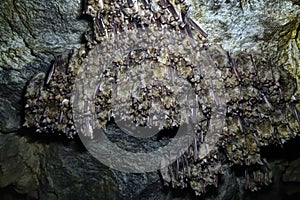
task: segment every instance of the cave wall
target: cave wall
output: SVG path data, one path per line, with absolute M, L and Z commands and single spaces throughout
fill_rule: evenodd
M 90 199 L 189 199 L 196 198 L 191 191 L 179 192 L 163 187 L 158 173 L 138 174 L 131 174 L 114 171 L 102 165 L 86 152 L 78 141 L 69 141 L 64 138 L 41 135 L 37 135 L 31 130 L 21 130 L 23 119 L 24 94 L 27 83 L 35 73 L 47 71 L 54 57 L 71 49 L 78 48 L 82 45 L 84 32 L 90 29 L 88 17 L 82 15 L 82 0 L 48 1 L 5 0 L 0 5 L 0 33 L 0 78 L 0 187 L 0 198 L 39 199 L 71 199 L 75 198 Z M 208 33 L 210 42 L 222 44 L 225 49 L 231 52 L 240 51 L 263 51 L 276 58 L 278 52 L 286 53 L 286 50 L 281 50 L 276 46 L 280 38 L 275 34 L 287 24 L 292 24 L 297 31 L 300 22 L 295 19 L 299 13 L 299 4 L 295 1 L 240 1 L 191 1 L 191 14 Z M 269 159 L 271 170 L 274 174 L 274 183 L 262 192 L 253 194 L 244 190 L 242 180 L 237 172 L 225 165 L 220 187 L 207 195 L 205 199 L 251 199 L 255 198 L 292 199 L 298 197 L 300 180 L 299 170 L 299 156 L 294 156 L 287 158 L 287 154 L 294 153 L 299 140 L 285 144 L 285 151 L 279 147 L 274 147 L 279 155 L 274 157 L 267 154 L 265 159 Z M 297 42 L 297 38 L 290 39 L 287 37 L 287 43 Z M 275 36 L 270 38 L 270 34 Z

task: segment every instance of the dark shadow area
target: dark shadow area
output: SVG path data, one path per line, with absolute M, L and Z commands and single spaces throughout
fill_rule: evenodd
M 28 195 L 23 195 L 16 192 L 13 188 L 13 186 L 8 186 L 4 188 L 0 188 L 0 199 L 3 200 L 30 200 L 34 198 L 30 198 L 26 196 Z
M 269 161 L 277 160 L 279 159 L 290 160 L 294 160 L 300 157 L 300 137 L 297 137 L 293 139 L 286 142 L 285 144 L 281 145 L 270 145 L 266 147 L 261 147 L 261 156 Z

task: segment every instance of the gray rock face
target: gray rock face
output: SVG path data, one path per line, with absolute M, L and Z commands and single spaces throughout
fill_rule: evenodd
M 16 192 L 32 199 L 43 199 L 47 200 L 58 199 L 72 199 L 76 198 L 81 199 L 133 199 L 144 191 L 150 184 L 155 184 L 156 188 L 160 188 L 158 173 L 138 174 L 130 174 L 114 171 L 103 165 L 89 154 L 84 148 L 75 141 L 57 142 L 36 142 L 35 139 L 13 134 L 0 134 L 0 188 L 4 188 L 8 186 L 12 186 Z
M 249 52 L 254 51 L 261 52 L 263 47 L 266 45 L 271 45 L 270 40 L 265 37 L 267 33 L 273 31 L 287 23 L 294 17 L 296 17 L 299 12 L 299 7 L 289 0 L 276 1 L 270 0 L 263 1 L 255 0 L 225 0 L 227 1 L 216 0 L 212 1 L 208 0 L 201 1 L 193 0 L 194 7 L 192 7 L 192 16 L 198 20 L 202 27 L 209 33 L 210 42 L 221 44 L 226 50 L 231 52 L 244 51 Z
M 1 135 L 1 160 L 5 162 L 0 165 L 1 175 L 0 187 L 4 187 L 8 185 L 13 185 L 16 191 L 21 194 L 36 194 L 30 198 L 39 199 L 71 199 L 75 196 L 81 199 L 99 199 L 100 193 L 106 199 L 118 199 L 118 195 L 116 185 L 112 171 L 100 165 L 88 154 L 80 151 L 75 145 L 67 146 L 61 143 L 58 145 L 54 143 L 41 143 L 31 142 L 30 139 L 12 134 L 7 135 Z M 6 149 L 14 149 L 11 151 L 7 152 Z
M 19 138 L 13 134 L 9 135 L 1 135 L 1 141 L 0 139 L 1 147 L 1 163 L 0 168 L 1 173 L 0 186 L 1 188 L 5 187 L 9 185 L 13 185 L 18 193 L 24 194 L 28 193 L 37 189 L 38 183 L 37 177 L 39 176 L 40 172 L 41 157 L 44 149 L 41 144 L 34 144 L 32 145 L 28 144 L 28 140 L 24 138 Z
M 46 71 L 54 55 L 75 47 L 79 45 L 81 40 L 82 34 L 88 28 L 87 21 L 80 19 L 81 11 L 81 0 L 71 1 L 64 1 L 63 6 L 59 2 L 51 1 L 29 1 L 23 0 L 19 1 L 7 0 L 1 3 L 0 8 L 2 11 L 0 14 L 0 43 L 1 41 L 0 50 L 0 111 L 0 130 L 3 132 L 10 132 L 20 128 L 21 122 L 21 111 L 22 105 L 21 100 L 26 83 L 37 71 Z

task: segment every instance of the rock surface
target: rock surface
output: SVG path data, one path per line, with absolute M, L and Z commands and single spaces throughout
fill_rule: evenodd
M 21 195 L 21 199 L 43 199 L 47 200 L 64 199 L 134 199 L 190 199 L 195 198 L 193 192 L 188 190 L 180 191 L 173 191 L 163 187 L 159 175 L 155 173 L 134 174 L 115 171 L 103 165 L 89 154 L 79 142 L 65 140 L 61 138 L 59 142 L 49 138 L 42 138 L 38 139 L 34 137 L 23 136 L 19 134 L 11 133 L 13 134 L 0 134 L 0 189 L 0 199 L 7 195 L 13 198 Z M 237 181 L 233 173 L 228 167 L 222 180 L 225 183 L 219 188 L 220 193 L 210 195 L 208 199 L 229 199 L 238 190 Z M 114 127 L 112 131 L 116 134 L 120 134 L 118 128 Z M 10 188 L 12 191 L 8 192 Z
M 10 134 L 0 134 L 0 189 L 0 199 L 48 199 L 52 200 L 61 199 L 121 199 L 160 200 L 170 199 L 183 200 L 197 199 L 191 190 L 171 190 L 164 188 L 157 173 L 133 174 L 120 172 L 112 170 L 103 165 L 89 154 L 79 142 L 65 140 L 61 138 L 58 141 L 52 138 L 43 137 L 30 137 L 17 134 L 14 133 Z M 241 199 L 257 199 L 292 200 L 299 196 L 299 177 L 298 172 L 300 160 L 300 156 L 293 153 L 300 141 L 285 144 L 291 148 L 282 149 L 274 146 L 271 152 L 275 152 L 277 156 L 271 155 L 265 155 L 270 162 L 269 166 L 274 176 L 273 183 L 260 192 L 250 193 L 243 188 L 243 176 L 238 169 L 231 168 L 225 164 L 223 167 L 224 172 L 220 179 L 220 186 L 216 189 L 212 188 L 204 197 L 205 199 L 218 200 Z M 119 135 L 119 130 L 115 127 L 112 131 Z
M 18 194 L 23 194 L 31 199 L 72 199 L 76 198 L 81 199 L 132 199 L 140 194 L 148 185 L 155 184 L 160 188 L 158 173 L 144 174 L 128 174 L 114 171 L 103 165 L 89 154 L 78 142 L 72 141 L 47 141 L 43 139 L 37 142 L 35 138 L 31 138 L 14 134 L 0 134 L 0 188 L 4 188 L 11 185 Z
M 36 73 L 42 71 L 46 71 L 54 55 L 64 52 L 68 49 L 72 49 L 80 45 L 83 32 L 88 29 L 88 23 L 80 17 L 82 10 L 80 0 L 59 2 L 60 1 L 40 1 L 36 0 L 32 1 L 20 0 L 22 1 L 6 0 L 1 3 L 0 8 L 2 11 L 0 14 L 0 73 L 1 80 L 0 81 L 0 130 L 4 133 L 10 132 L 20 128 L 22 112 L 22 98 L 26 82 Z

